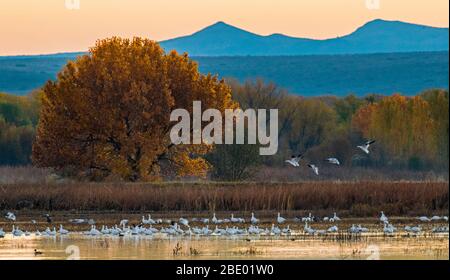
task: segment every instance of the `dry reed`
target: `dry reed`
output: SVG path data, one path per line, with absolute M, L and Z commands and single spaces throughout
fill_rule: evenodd
M 263 211 L 286 210 L 343 211 L 354 216 L 365 216 L 376 215 L 381 209 L 393 215 L 423 214 L 440 212 L 448 214 L 449 200 L 449 187 L 447 182 L 319 182 L 285 183 L 197 183 L 193 182 L 185 183 L 135 184 L 127 183 L 85 183 L 81 182 L 63 183 L 0 184 L 0 209 L 60 210 L 101 211 L 107 210 L 122 211 Z

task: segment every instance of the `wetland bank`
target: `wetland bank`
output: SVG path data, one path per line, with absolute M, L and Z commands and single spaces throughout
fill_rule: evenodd
M 166 236 L 156 234 L 152 236 L 88 236 L 82 233 L 71 233 L 65 236 L 43 237 L 30 236 L 16 237 L 9 235 L 0 240 L 0 259 L 117 259 L 161 259 L 166 260 L 189 259 L 197 260 L 208 259 L 236 260 L 253 259 L 331 259 L 350 260 L 383 259 L 448 259 L 449 242 L 448 234 L 422 234 L 415 236 L 402 233 L 390 236 L 379 233 L 351 237 L 343 231 L 335 235 L 323 236 L 310 236 L 299 233 L 288 236 L 179 236 Z M 35 253 L 36 248 L 40 254 Z M 348 238 L 342 238 L 345 234 Z M 340 233 L 342 240 L 338 237 Z
M 15 221 L 0 218 L 0 228 L 4 229 L 5 237 L 0 239 L 0 259 L 232 259 L 448 259 L 449 240 L 448 235 L 448 182 L 321 182 L 295 183 L 214 183 L 200 182 L 178 183 L 110 183 L 6 184 L 2 186 L 1 207 L 7 211 L 15 212 Z M 380 211 L 384 212 L 395 229 L 393 233 L 386 233 L 380 218 Z M 13 225 L 22 231 L 22 235 L 14 236 L 12 229 Z M 360 227 L 362 232 L 352 233 L 351 229 Z M 60 235 L 60 227 L 70 233 Z M 340 220 L 331 219 L 335 211 Z M 257 219 L 254 224 L 251 219 L 252 212 Z M 278 211 L 285 221 L 277 219 Z M 45 214 L 50 214 L 51 222 L 46 219 Z M 408 230 L 417 227 L 419 231 L 415 232 Z

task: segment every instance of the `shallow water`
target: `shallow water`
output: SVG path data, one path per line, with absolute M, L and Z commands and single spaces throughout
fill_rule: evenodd
M 426 237 L 366 237 L 356 241 L 343 242 L 330 240 L 324 238 L 286 237 L 221 237 L 217 236 L 203 237 L 166 237 L 162 236 L 92 237 L 74 233 L 67 236 L 47 237 L 15 237 L 8 235 L 0 240 L 0 259 L 364 259 L 449 259 L 449 235 Z M 34 254 L 35 249 L 43 253 L 38 255 Z M 174 253 L 176 247 L 180 248 L 175 256 Z

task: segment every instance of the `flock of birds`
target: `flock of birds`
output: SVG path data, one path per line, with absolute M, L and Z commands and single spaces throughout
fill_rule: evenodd
M 284 228 L 279 227 L 289 221 L 278 213 L 276 219 L 276 223 L 272 224 L 271 228 L 261 228 L 257 225 L 262 222 L 252 213 L 249 220 L 250 227 L 228 226 L 231 224 L 245 224 L 247 219 L 236 217 L 232 214 L 230 218 L 218 219 L 214 213 L 212 218 L 197 218 L 187 219 L 182 217 L 175 221 L 159 219 L 152 219 L 150 213 L 147 218 L 144 215 L 138 225 L 129 226 L 129 219 L 122 219 L 117 226 L 110 227 L 103 225 L 99 230 L 93 219 L 72 219 L 68 221 L 74 224 L 87 224 L 91 227 L 86 231 L 81 233 L 88 236 L 108 236 L 151 235 L 159 233 L 174 236 L 182 235 L 225 236 L 250 235 L 291 235 L 292 231 L 289 224 Z M 295 217 L 292 221 L 298 223 L 304 223 L 303 233 L 309 235 L 325 235 L 329 233 L 338 233 L 339 229 L 336 223 L 342 220 L 334 213 L 329 217 L 317 218 L 310 213 L 305 217 Z M 49 226 L 43 231 L 36 230 L 34 233 L 23 231 L 18 227 L 13 224 L 11 234 L 15 237 L 35 235 L 36 236 L 47 236 L 66 235 L 71 233 L 60 224 L 58 231 L 55 226 L 51 229 Z M 391 224 L 388 218 L 382 210 L 379 220 L 383 225 L 383 230 L 384 234 L 393 234 L 398 231 L 396 227 Z M 434 216 L 430 218 L 422 216 L 416 218 L 421 222 L 443 221 L 448 222 L 448 216 Z M 369 229 L 362 226 L 353 224 L 347 231 L 348 233 L 357 234 L 369 232 Z M 326 229 L 312 229 L 311 224 L 319 221 L 335 223 Z M 422 232 L 421 225 L 404 227 L 405 232 L 413 234 L 418 234 Z M 432 233 L 449 233 L 449 226 L 441 226 L 432 228 Z M 9 212 L 5 216 L 6 219 L 12 222 L 16 221 L 15 213 Z M 52 217 L 48 214 L 44 214 L 48 224 L 52 223 Z M 203 223 L 203 226 L 197 226 L 191 227 L 190 222 Z M 0 227 L 0 238 L 5 237 L 6 232 Z M 155 225 L 161 225 L 160 229 L 153 227 Z M 221 224 L 226 224 L 226 227 L 220 227 Z M 213 228 L 209 227 L 212 223 L 215 227 Z M 36 224 L 35 219 L 30 222 Z M 169 226 L 164 227 L 165 223 Z
M 222 224 L 245 224 L 246 220 L 243 218 L 235 217 L 232 213 L 230 218 L 218 219 L 214 213 L 212 219 L 206 218 L 193 218 L 189 221 L 188 219 L 182 217 L 175 221 L 169 220 L 153 219 L 149 213 L 148 218 L 143 216 L 139 225 L 128 226 L 130 220 L 126 219 L 121 220 L 118 225 L 111 227 L 103 225 L 101 229 L 97 229 L 94 219 L 72 219 L 68 221 L 73 224 L 85 224 L 90 225 L 90 229 L 82 233 L 91 236 L 110 235 L 114 236 L 137 235 L 152 235 L 158 233 L 170 235 L 252 235 L 290 235 L 292 232 L 289 225 L 281 229 L 278 225 L 285 224 L 288 220 L 278 213 L 276 220 L 277 226 L 274 222 L 270 228 L 259 228 L 260 221 L 252 212 L 249 227 L 227 226 L 223 228 L 218 227 Z M 328 233 L 335 233 L 339 231 L 338 225 L 333 225 L 326 229 L 313 229 L 310 224 L 320 221 L 334 223 L 341 221 L 335 212 L 331 217 L 316 218 L 310 213 L 305 217 L 296 217 L 292 221 L 304 223 L 303 233 L 310 235 L 324 235 Z M 47 236 L 66 235 L 70 232 L 60 224 L 58 231 L 55 226 L 51 230 L 49 226 L 43 231 L 35 230 L 34 236 Z M 383 225 L 382 231 L 386 234 L 393 234 L 399 230 L 391 223 L 382 210 L 379 220 Z M 424 216 L 416 218 L 421 222 L 443 221 L 448 222 L 448 216 L 434 216 L 430 218 Z M 346 231 L 353 234 L 357 234 L 369 232 L 369 228 L 354 224 Z M 13 237 L 28 236 L 32 234 L 13 225 L 11 233 Z M 417 234 L 422 233 L 422 227 L 418 225 L 416 226 L 405 226 L 403 230 L 408 233 Z M 285 161 L 295 167 L 299 167 L 304 155 L 299 155 Z M 441 226 L 432 228 L 432 233 L 449 233 L 449 226 Z M 356 147 L 368 154 L 370 145 L 376 140 L 370 140 L 361 145 Z M 9 211 L 4 217 L 11 222 L 16 222 L 16 215 Z M 340 165 L 339 159 L 331 157 L 326 159 L 329 164 Z M 319 169 L 317 165 L 310 163 L 307 166 L 312 169 L 315 174 L 319 176 Z M 204 223 L 203 227 L 191 227 L 190 222 Z M 44 216 L 48 224 L 52 224 L 52 218 L 49 214 L 45 214 Z M 0 238 L 5 237 L 6 232 L 0 227 Z M 152 225 L 163 225 L 168 223 L 168 226 L 157 229 Z M 209 228 L 209 224 L 215 224 L 214 230 Z M 36 220 L 31 220 L 32 224 L 37 225 Z
M 290 158 L 292 159 L 285 160 L 286 163 L 288 163 L 294 167 L 300 167 L 300 162 L 304 157 L 304 155 L 300 154 L 296 156 L 294 155 Z M 375 140 L 370 140 L 361 145 L 356 146 L 368 155 L 370 153 L 369 148 L 371 144 L 375 143 Z M 331 164 L 340 166 L 340 162 L 337 158 L 333 157 L 330 157 L 325 159 L 325 161 Z M 319 175 L 319 169 L 318 165 L 312 163 L 308 163 L 307 166 L 317 175 Z

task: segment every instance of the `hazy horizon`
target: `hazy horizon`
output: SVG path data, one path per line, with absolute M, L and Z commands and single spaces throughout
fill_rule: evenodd
M 64 0 L 43 0 L 39 1 L 19 0 L 3 0 L 0 6 L 0 56 L 15 55 L 46 54 L 85 51 L 98 39 L 116 35 L 129 38 L 135 36 L 145 37 L 158 41 L 189 35 L 216 22 L 221 21 L 245 30 L 262 35 L 281 33 L 288 36 L 316 39 L 324 39 L 347 35 L 366 23 L 374 19 L 395 20 L 436 27 L 448 27 L 448 14 L 449 2 L 445 0 L 436 0 L 427 2 L 419 0 L 379 0 L 380 4 L 378 9 L 367 8 L 366 0 L 348 0 L 344 1 L 332 0 L 281 0 L 277 1 L 265 0 L 249 0 L 244 2 L 237 0 L 172 0 L 168 1 L 158 0 L 149 1 L 137 0 L 80 0 L 80 9 L 68 9 Z

